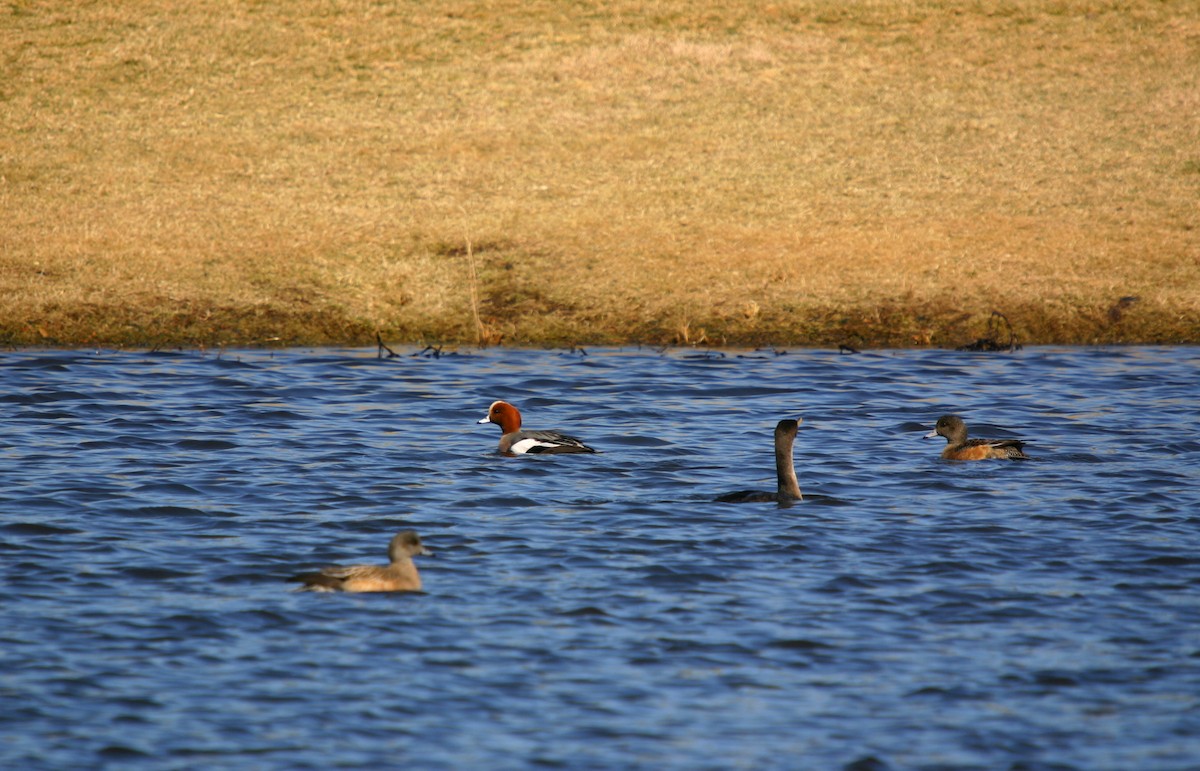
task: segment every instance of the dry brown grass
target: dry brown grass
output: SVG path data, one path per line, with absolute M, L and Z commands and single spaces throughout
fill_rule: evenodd
M 651 343 L 957 345 L 981 335 L 993 310 L 1005 312 L 1024 342 L 1200 342 L 1200 6 L 1190 0 L 1008 0 L 961 2 L 803 0 L 765 5 L 659 1 L 391 3 L 351 0 L 54 3 L 16 0 L 0 8 L 0 340 L 15 344 L 369 343 L 377 329 L 394 342 L 473 342 L 485 333 L 508 344 Z

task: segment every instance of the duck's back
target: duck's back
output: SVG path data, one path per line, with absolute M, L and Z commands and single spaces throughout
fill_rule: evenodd
M 1014 439 L 971 439 L 957 445 L 948 445 L 942 453 L 944 458 L 955 460 L 1008 459 L 1030 459 L 1022 450 L 1026 442 Z
M 375 592 L 398 591 L 419 591 L 421 587 L 420 577 L 414 565 L 410 563 L 406 565 L 391 565 L 386 567 L 366 565 L 340 566 L 327 567 L 318 572 L 298 576 L 297 580 L 304 581 L 304 588 L 313 591 Z
M 595 453 L 596 450 L 588 446 L 576 437 L 550 430 L 518 430 L 501 438 L 501 452 L 510 452 L 516 454 L 582 453 Z

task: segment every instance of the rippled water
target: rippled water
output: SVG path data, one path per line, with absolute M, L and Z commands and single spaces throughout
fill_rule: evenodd
M 4 590 L 0 644 L 0 766 L 7 768 L 315 768 L 406 765 L 422 768 L 1006 768 L 1198 768 L 1200 738 L 1200 348 L 1047 349 L 1006 355 L 924 351 L 840 355 L 822 351 L 707 354 L 637 350 L 568 352 L 504 350 L 379 360 L 368 350 L 198 353 L 10 352 L 0 358 L 0 549 Z M 384 562 L 388 537 L 411 526 L 438 555 L 421 561 L 424 594 L 319 595 L 289 592 L 288 575 L 334 562 Z M 474 422 L 500 397 L 521 406 L 528 427 L 569 429 L 604 454 L 507 458 L 494 454 L 500 431 Z M 1034 462 L 951 463 L 937 458 L 943 442 L 919 438 L 941 413 L 962 413 L 976 435 L 1026 437 Z M 770 433 L 779 418 L 803 416 L 795 459 L 806 500 L 794 506 L 713 503 L 718 493 L 774 486 Z

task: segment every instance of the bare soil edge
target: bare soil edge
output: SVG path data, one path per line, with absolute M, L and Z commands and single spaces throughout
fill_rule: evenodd
M 0 345 L 11 347 L 211 348 L 220 347 L 355 347 L 375 345 L 379 339 L 392 346 L 465 345 L 552 348 L 579 346 L 702 346 L 718 348 L 788 347 L 865 349 L 948 348 L 966 347 L 1004 349 L 1032 345 L 1179 345 L 1200 343 L 1200 320 L 1172 308 L 1147 306 L 1134 297 L 1113 297 L 1111 302 L 1085 307 L 1049 310 L 1039 303 L 1004 303 L 991 307 L 963 308 L 936 302 L 887 304 L 855 307 L 814 307 L 752 319 L 711 316 L 680 321 L 627 319 L 616 324 L 610 316 L 603 327 L 592 324 L 585 314 L 561 314 L 555 320 L 540 316 L 526 330 L 521 318 L 484 321 L 483 331 L 470 319 L 407 319 L 383 326 L 353 317 L 340 308 L 218 305 L 182 306 L 153 310 L 101 304 L 47 309 L 40 319 L 0 319 Z

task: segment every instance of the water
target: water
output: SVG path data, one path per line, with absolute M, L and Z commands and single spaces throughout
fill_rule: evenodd
M 317 768 L 402 765 L 433 769 L 599 768 L 1182 769 L 1200 765 L 1200 348 L 1051 349 L 1000 355 L 926 351 L 842 355 L 821 351 L 706 354 L 641 350 L 571 352 L 506 350 L 379 360 L 368 350 L 198 353 L 10 352 L 0 357 L 0 622 L 0 766 L 7 768 Z M 390 535 L 414 527 L 438 557 L 421 560 L 424 594 L 320 595 L 289 592 L 288 575 L 334 562 L 383 562 Z M 475 422 L 498 397 L 518 404 L 529 427 L 570 430 L 604 454 L 507 458 L 493 454 L 500 431 Z M 973 434 L 1029 438 L 1032 462 L 949 463 L 937 458 L 943 442 L 919 438 L 946 411 L 964 415 Z M 803 416 L 795 457 L 805 501 L 794 506 L 712 503 L 718 493 L 774 486 L 770 435 L 779 418 Z

